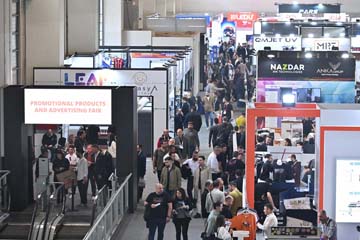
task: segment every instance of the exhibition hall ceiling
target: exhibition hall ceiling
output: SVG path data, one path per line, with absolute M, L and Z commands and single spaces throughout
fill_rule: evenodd
M 294 1 L 290 0 L 195 0 L 161 0 L 149 1 L 145 0 L 144 3 L 146 12 L 152 12 L 154 8 L 155 1 L 157 5 L 163 5 L 167 1 L 167 7 L 169 12 L 172 11 L 173 1 L 176 1 L 177 8 L 177 12 L 195 12 L 200 13 L 204 12 L 213 13 L 233 11 L 247 11 L 270 12 L 277 12 L 277 8 L 274 3 L 291 3 L 295 2 L 300 3 L 321 3 L 334 4 L 338 3 L 342 4 L 342 12 L 357 14 L 360 12 L 360 7 L 359 0 L 327 0 L 326 2 L 317 0 L 298 0 Z

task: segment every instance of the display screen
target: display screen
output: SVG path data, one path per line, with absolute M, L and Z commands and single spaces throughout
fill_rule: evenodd
M 25 89 L 24 99 L 25 101 L 25 124 L 71 124 L 92 125 L 110 125 L 112 122 L 112 98 L 111 89 Z
M 358 223 L 360 218 L 360 160 L 349 160 L 337 159 L 336 178 L 336 221 L 344 223 Z
M 304 103 L 311 103 L 315 102 L 317 103 L 321 102 L 321 89 L 319 88 L 299 88 L 301 89 L 296 89 L 297 97 L 297 102 Z

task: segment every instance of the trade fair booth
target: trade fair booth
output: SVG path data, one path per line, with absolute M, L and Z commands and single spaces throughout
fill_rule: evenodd
M 4 89 L 4 119 L 5 129 L 4 136 L 7 140 L 5 144 L 5 158 L 3 167 L 11 172 L 9 179 L 9 187 L 12 198 L 11 203 L 11 209 L 15 211 L 22 211 L 33 203 L 33 166 L 35 159 L 34 150 L 35 126 L 39 124 L 51 124 L 60 125 L 67 124 L 110 125 L 115 126 L 118 136 L 116 147 L 116 172 L 120 181 L 132 173 L 129 191 L 129 205 L 131 213 L 136 208 L 137 200 L 137 156 L 136 152 L 137 136 L 137 93 L 135 87 L 102 87 L 82 86 L 62 87 L 52 84 L 33 87 L 11 86 Z
M 298 102 L 307 103 L 311 102 L 322 103 L 354 103 L 355 95 L 354 86 L 355 88 L 355 59 L 345 52 L 334 52 L 330 53 L 316 52 L 304 52 L 300 53 L 294 52 L 268 51 L 259 51 L 258 56 L 257 102 L 273 102 L 271 103 L 281 102 L 281 97 L 288 89 L 295 94 Z
M 156 148 L 157 140 L 162 134 L 164 128 L 168 128 L 172 124 L 168 122 L 174 119 L 169 117 L 169 93 L 170 89 L 167 69 L 139 69 L 135 70 L 127 69 L 88 69 L 84 68 L 80 69 L 64 68 L 34 68 L 34 86 L 45 85 L 52 86 L 89 87 L 93 86 L 104 87 L 114 86 L 112 87 L 131 86 L 135 86 L 137 89 L 137 95 L 140 97 L 150 97 L 153 102 L 153 116 L 152 123 L 153 127 L 152 142 L 150 145 Z
M 319 181 L 319 208 L 324 209 L 328 212 L 330 216 L 335 217 L 337 224 L 339 237 L 346 236 L 346 239 L 353 240 L 358 240 L 359 234 L 355 229 L 359 225 L 360 213 L 360 160 L 359 162 L 360 151 L 357 143 L 360 136 L 360 106 L 356 104 L 317 104 L 320 111 L 320 117 L 316 123 L 317 132 L 316 139 L 316 145 L 318 165 Z
M 279 231 L 291 232 L 294 236 L 301 228 L 316 229 L 317 223 L 317 212 L 322 209 L 326 210 L 329 216 L 338 222 L 338 236 L 345 236 L 349 239 L 354 240 L 358 239 L 358 233 L 356 229 L 359 217 L 359 178 L 360 174 L 359 169 L 360 164 L 358 159 L 359 153 L 356 145 L 360 135 L 360 107 L 355 104 L 327 104 L 297 103 L 292 108 L 276 103 L 255 103 L 254 107 L 247 109 L 246 169 L 246 202 L 250 208 L 258 209 L 258 195 L 265 183 L 258 174 L 257 165 L 267 154 L 271 154 L 274 161 L 274 175 L 267 191 L 271 194 L 273 202 L 278 209 L 277 216 L 279 220 Z M 313 144 L 313 153 L 308 153 L 305 149 L 305 145 L 310 144 L 304 141 L 303 146 L 294 143 L 300 143 L 299 139 L 288 137 L 294 142 L 292 146 L 283 145 L 278 138 L 287 138 L 286 134 L 295 129 L 283 129 L 284 125 L 278 119 L 276 128 L 268 127 L 267 132 L 274 132 L 274 144 L 267 146 L 267 150 L 262 152 L 257 151 L 256 136 L 273 136 L 271 135 L 262 135 L 265 129 L 258 129 L 256 125 L 257 118 L 263 118 L 270 117 L 280 119 L 292 119 L 292 121 L 310 118 L 314 119 L 315 131 L 309 135 L 316 140 Z M 283 159 L 294 155 L 301 166 L 300 185 L 296 186 L 296 181 L 279 181 L 277 177 L 282 164 L 286 165 L 287 160 L 283 161 Z M 286 239 L 274 233 L 273 239 Z M 311 235 L 309 231 L 308 239 L 315 239 L 316 234 Z M 302 125 L 301 120 L 297 127 L 302 132 Z

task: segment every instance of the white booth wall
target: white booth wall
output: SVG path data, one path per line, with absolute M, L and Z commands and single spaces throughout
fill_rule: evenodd
M 360 159 L 360 150 L 359 146 L 360 132 L 332 131 L 325 131 L 324 140 L 324 208 L 331 218 L 335 219 L 336 215 L 336 165 L 336 159 Z M 331 104 L 319 104 L 320 112 L 321 110 L 320 118 L 317 124 L 317 139 L 316 143 L 317 147 L 317 153 L 319 153 L 319 143 L 320 126 L 334 126 L 349 127 L 360 126 L 360 105 L 355 105 L 341 104 L 335 105 Z M 358 240 L 360 235 L 356 230 L 356 228 L 360 222 L 360 218 L 358 223 L 337 223 L 338 235 L 338 239 L 344 239 L 345 235 L 347 240 Z

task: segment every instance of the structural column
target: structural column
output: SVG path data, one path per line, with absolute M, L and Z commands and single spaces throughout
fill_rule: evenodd
M 49 1 L 39 0 L 33 0 L 29 1 L 26 1 L 26 80 L 27 84 L 33 84 L 33 67 L 59 67 L 63 65 L 65 51 L 64 47 L 65 43 L 64 40 L 65 24 L 65 7 L 64 0 L 53 0 Z
M 103 36 L 104 45 L 107 46 L 121 46 L 122 44 L 122 32 L 124 28 L 124 23 L 123 19 L 124 13 L 124 5 L 123 1 L 117 0 L 102 0 L 104 1 L 103 12 L 103 20 L 104 18 L 103 31 L 104 31 Z
M 99 39 L 99 0 L 66 0 L 66 13 L 67 19 L 66 23 L 68 31 L 67 32 L 67 54 L 71 55 L 76 52 L 81 53 L 90 53 L 98 51 Z

